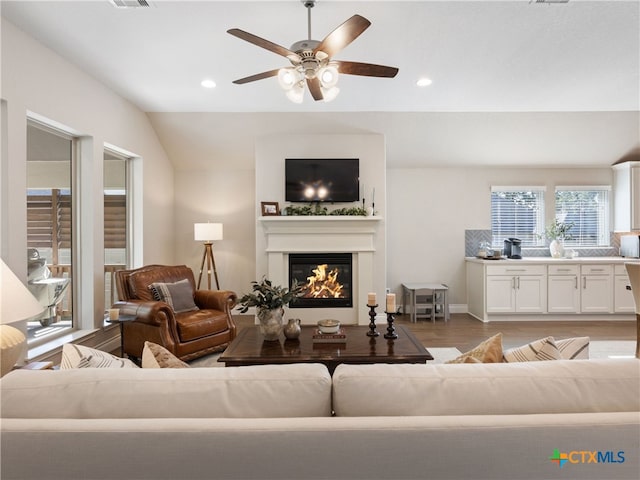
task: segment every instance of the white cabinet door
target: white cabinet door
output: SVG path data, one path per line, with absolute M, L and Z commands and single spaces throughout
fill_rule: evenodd
M 552 275 L 548 277 L 548 313 L 580 313 L 580 287 L 577 275 Z
M 631 289 L 627 290 L 627 286 L 631 286 L 627 275 L 615 275 L 614 280 L 614 309 L 615 313 L 635 313 L 635 303 Z
M 613 284 L 612 275 L 583 275 L 581 280 L 582 284 L 581 295 L 581 313 L 613 313 Z
M 511 313 L 515 312 L 515 290 L 514 288 L 515 278 L 511 276 L 486 276 L 486 309 L 487 313 Z
M 519 276 L 515 278 L 516 286 L 515 303 L 517 313 L 546 313 L 546 297 L 547 289 L 545 276 Z

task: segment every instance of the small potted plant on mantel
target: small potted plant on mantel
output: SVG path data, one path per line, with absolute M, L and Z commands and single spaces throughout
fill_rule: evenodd
M 561 222 L 556 218 L 552 224 L 545 229 L 544 237 L 551 240 L 549 247 L 552 258 L 562 258 L 565 253 L 564 245 L 563 244 L 564 240 L 569 240 L 573 238 L 570 232 L 574 225 L 574 222 L 569 223 Z
M 291 301 L 301 295 L 305 287 L 294 280 L 292 287 L 288 289 L 281 286 L 274 286 L 271 281 L 264 276 L 260 282 L 252 281 L 252 292 L 243 295 L 238 302 L 241 306 L 239 309 L 241 313 L 246 313 L 250 307 L 256 307 L 257 315 L 260 324 L 260 330 L 264 337 L 264 341 L 277 341 L 283 328 L 282 317 L 284 310 L 284 306 L 288 305 Z

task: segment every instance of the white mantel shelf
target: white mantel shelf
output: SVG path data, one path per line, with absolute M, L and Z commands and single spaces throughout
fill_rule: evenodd
M 267 238 L 266 252 L 332 252 L 347 251 L 356 252 L 375 251 L 374 237 L 382 218 L 374 216 L 367 217 L 351 216 L 264 216 L 259 218 Z

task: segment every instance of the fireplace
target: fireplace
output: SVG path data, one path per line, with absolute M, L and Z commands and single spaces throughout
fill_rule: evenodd
M 353 306 L 352 253 L 289 253 L 289 285 L 296 281 L 305 287 L 302 295 L 290 303 L 290 308 L 349 308 Z

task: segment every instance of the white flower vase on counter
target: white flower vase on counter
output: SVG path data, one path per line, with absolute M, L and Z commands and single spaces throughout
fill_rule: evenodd
M 562 241 L 558 239 L 555 239 L 551 241 L 549 246 L 551 257 L 556 258 L 563 258 L 565 253 L 565 250 Z
M 264 337 L 264 341 L 278 341 L 283 329 L 282 317 L 285 309 L 279 308 L 273 309 L 258 309 L 257 314 L 260 324 L 259 322 L 260 331 Z

